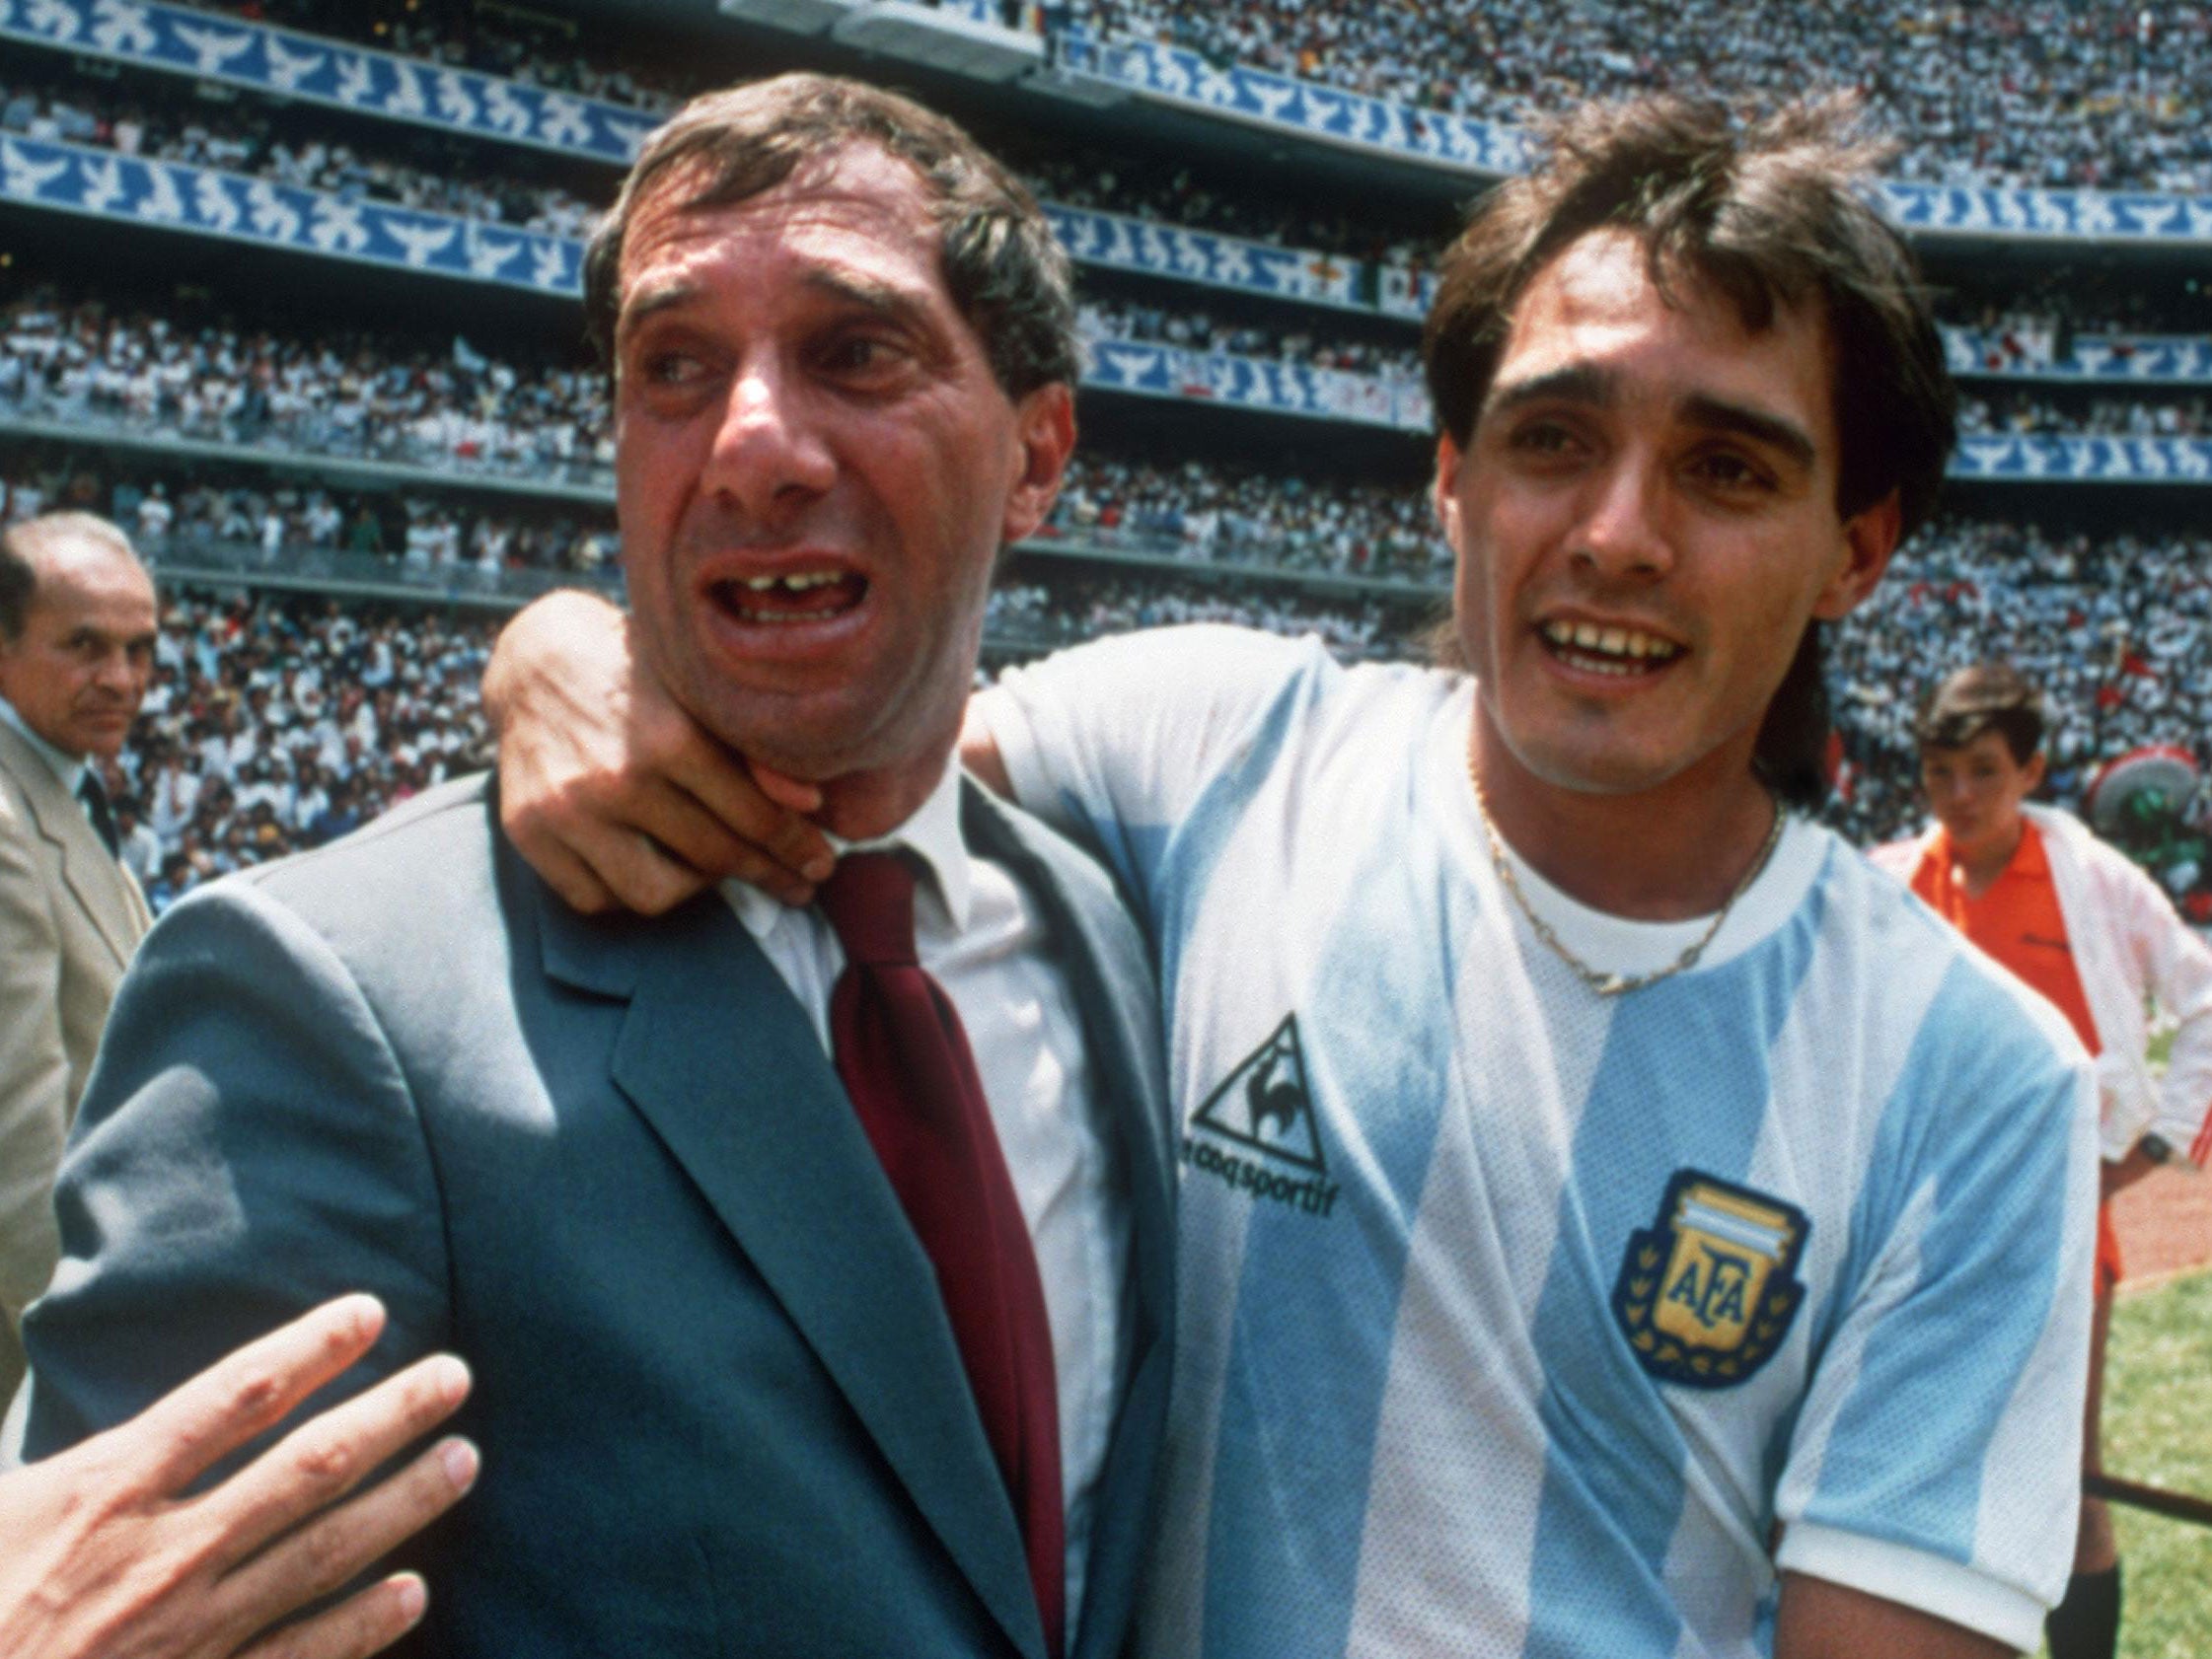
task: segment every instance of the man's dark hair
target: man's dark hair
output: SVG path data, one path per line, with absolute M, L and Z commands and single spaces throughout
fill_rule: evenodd
M 999 388 L 1016 399 L 1045 385 L 1075 382 L 1079 369 L 1071 262 L 1027 188 L 955 123 L 899 95 L 839 77 L 794 73 L 701 95 L 648 136 L 615 203 L 593 234 L 582 266 L 587 329 L 612 373 L 624 241 L 639 207 L 677 172 L 689 176 L 683 207 L 694 211 L 729 206 L 777 187 L 806 162 L 852 145 L 872 145 L 914 169 L 933 204 L 943 277 L 957 309 L 979 336 Z
M 1721 104 L 1668 97 L 1585 106 L 1552 127 L 1541 167 L 1502 184 L 1480 202 L 1442 261 L 1422 343 L 1427 384 L 1439 427 L 1463 448 L 1469 443 L 1520 299 L 1537 274 L 1579 239 L 1593 232 L 1625 230 L 1643 241 L 1653 285 L 1671 305 L 1688 282 L 1725 295 L 1749 332 L 1764 332 L 1783 309 L 1813 307 L 1826 325 L 1840 453 L 1836 511 L 1845 520 L 1896 493 L 1905 537 L 1931 513 L 1955 437 L 1955 397 L 1924 282 L 1906 242 L 1871 205 L 1865 192 L 1887 148 L 1857 136 L 1857 102 L 1845 96 L 1797 105 L 1740 124 Z M 1826 795 L 1823 756 L 1829 726 L 1818 623 L 1811 623 L 1761 726 L 1754 764 L 1764 782 L 1792 805 L 1815 807 Z M 1451 663 L 1453 645 L 1439 633 L 1432 641 Z
M 1915 735 L 1922 751 L 1963 749 L 1991 730 L 2001 734 L 2015 764 L 2025 764 L 2041 749 L 2047 729 L 2046 707 L 2038 689 L 2012 665 L 1989 660 L 1947 676 L 1924 702 L 1915 723 Z
M 22 637 L 37 589 L 36 560 L 40 554 L 70 540 L 88 540 L 107 546 L 137 562 L 136 554 L 124 533 L 110 521 L 92 513 L 62 510 L 16 524 L 0 532 L 0 639 L 12 644 Z

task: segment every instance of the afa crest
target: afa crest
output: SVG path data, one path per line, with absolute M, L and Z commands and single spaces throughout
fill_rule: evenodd
M 1640 1365 L 1661 1381 L 1711 1390 L 1739 1384 L 1755 1374 L 1781 1345 L 1805 1297 L 1805 1285 L 1794 1275 L 1811 1223 L 1797 1206 L 1695 1170 L 1682 1169 L 1670 1179 L 1654 1228 L 1631 1233 L 1612 1299 L 1612 1312 Z

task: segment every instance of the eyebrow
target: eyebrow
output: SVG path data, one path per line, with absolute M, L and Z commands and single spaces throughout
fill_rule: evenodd
M 627 336 L 656 314 L 680 307 L 696 299 L 701 291 L 699 284 L 688 281 L 669 281 L 631 292 L 623 303 L 617 316 L 617 337 Z
M 1499 388 L 1494 384 L 1477 420 L 1509 413 L 1527 404 L 1543 401 L 1564 401 L 1602 407 L 1613 401 L 1618 378 L 1609 371 L 1579 363 Z
M 1697 429 L 1739 436 L 1781 452 L 1799 468 L 1810 471 L 1818 457 L 1812 437 L 1795 422 L 1753 407 L 1700 392 L 1683 397 L 1676 416 Z M 1613 372 L 1580 363 L 1492 390 L 1477 420 L 1500 416 L 1535 402 L 1561 401 L 1602 408 L 1611 405 L 1618 392 L 1618 378 Z
M 1816 450 L 1812 438 L 1795 423 L 1752 407 L 1695 393 L 1684 400 L 1680 413 L 1690 424 L 1706 430 L 1735 434 L 1781 452 L 1804 470 L 1811 470 L 1816 461 Z
M 830 298 L 857 307 L 887 322 L 912 322 L 922 310 L 911 297 L 890 285 L 828 270 L 808 271 L 803 280 L 807 287 Z M 618 337 L 627 336 L 657 314 L 691 304 L 707 291 L 704 284 L 681 279 L 636 289 L 621 309 L 617 324 Z
M 910 295 L 889 284 L 829 270 L 809 271 L 804 278 L 806 286 L 828 297 L 851 304 L 887 322 L 908 322 L 919 315 L 921 308 Z

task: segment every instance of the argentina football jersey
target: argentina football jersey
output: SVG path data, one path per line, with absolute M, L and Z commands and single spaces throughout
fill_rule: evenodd
M 1103 642 L 1010 675 L 983 705 L 1022 804 L 1093 843 L 1121 876 L 1157 949 L 1182 1162 L 1178 1370 L 1154 1552 L 1140 1615 L 1141 1650 L 1159 1659 L 1315 1659 L 1338 1655 L 1766 1655 L 1780 1570 L 1806 1572 L 2032 1647 L 2071 1562 L 2051 1516 L 2072 1501 L 2086 1322 L 2093 1117 L 2073 1040 L 1840 840 L 1795 820 L 1694 968 L 1619 996 L 1599 996 L 1534 935 L 1498 863 L 1581 958 L 1631 975 L 1673 962 L 1705 924 L 1633 924 L 1583 907 L 1488 840 L 1464 770 L 1472 685 L 1437 671 L 1339 667 L 1317 643 L 1197 627 Z

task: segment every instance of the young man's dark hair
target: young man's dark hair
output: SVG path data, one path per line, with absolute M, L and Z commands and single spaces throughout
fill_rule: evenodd
M 2015 764 L 2026 764 L 2041 748 L 2048 725 L 2041 693 L 2015 668 L 2002 662 L 1983 662 L 1948 676 L 1926 699 L 1915 722 L 1915 736 L 1922 749 L 1961 750 L 1988 731 L 2000 732 Z
M 1750 332 L 1764 331 L 1782 308 L 1815 306 L 1827 325 L 1841 455 L 1835 509 L 1845 520 L 1896 493 L 1903 539 L 1930 514 L 1955 435 L 1955 399 L 1925 287 L 1911 250 L 1865 196 L 1884 147 L 1857 136 L 1855 101 L 1831 98 L 1739 125 L 1722 104 L 1660 98 L 1584 107 L 1553 128 L 1544 164 L 1486 195 L 1443 259 L 1423 341 L 1426 379 L 1439 427 L 1464 448 L 1472 434 L 1521 294 L 1536 274 L 1579 239 L 1596 230 L 1629 230 L 1645 243 L 1653 284 L 1669 297 L 1693 283 L 1725 295 Z M 1767 784 L 1793 805 L 1813 806 L 1826 794 L 1821 756 L 1829 726 L 1816 622 L 1811 624 L 1765 717 L 1754 764 Z
M 625 240 L 639 205 L 676 170 L 696 174 L 684 206 L 700 210 L 729 206 L 774 189 L 807 161 L 851 145 L 875 146 L 915 169 L 934 204 L 945 283 L 964 319 L 977 330 L 999 388 L 1015 399 L 1056 381 L 1073 385 L 1079 371 L 1071 262 L 1027 188 L 956 124 L 902 96 L 856 82 L 796 72 L 700 96 L 648 136 L 614 205 L 596 229 L 585 253 L 583 279 L 587 330 L 611 370 L 620 301 L 620 269 Z

